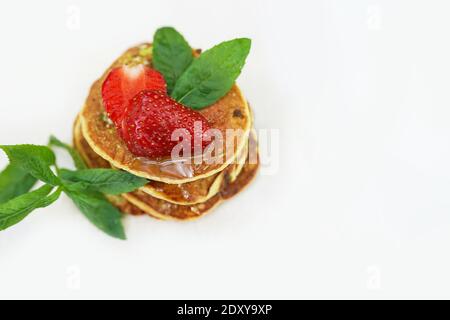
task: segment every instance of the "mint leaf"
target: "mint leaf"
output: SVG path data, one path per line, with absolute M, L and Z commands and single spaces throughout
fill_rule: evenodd
M 37 179 L 32 176 L 25 171 L 19 166 L 10 164 L 4 171 L 0 173 L 0 204 L 8 201 L 12 199 L 30 191 L 32 187 L 37 183 Z
M 35 209 L 47 207 L 56 201 L 59 197 L 62 190 L 58 190 L 49 196 L 47 195 L 53 190 L 53 186 L 46 185 L 37 190 L 18 197 L 0 205 L 0 231 L 4 230 L 18 223 L 27 217 Z
M 68 184 L 67 188 L 74 191 L 96 191 L 107 194 L 114 195 L 119 195 L 125 193 L 132 192 L 148 183 L 146 179 L 138 177 L 123 171 L 108 169 L 94 169 L 74 171 L 62 169 L 60 171 L 60 177 L 64 180 L 74 184 Z
M 46 146 L 26 145 L 17 145 L 13 146 L 0 146 L 0 147 L 7 155 L 11 163 L 12 164 L 18 166 L 36 178 L 44 182 L 53 186 L 57 186 L 61 183 L 59 180 L 51 170 L 49 166 L 55 165 L 56 159 L 52 150 Z
M 177 101 L 194 109 L 201 109 L 215 103 L 229 92 L 241 72 L 251 48 L 251 40 L 243 38 L 222 43 L 205 52 L 197 59 L 193 62 L 178 80 L 171 95 Z
M 91 223 L 104 232 L 112 237 L 124 240 L 126 239 L 125 232 L 121 220 L 122 215 L 120 211 L 111 204 L 106 199 L 102 194 L 98 193 L 87 194 L 85 193 L 66 190 L 66 194 L 70 197 L 75 204 L 82 212 Z
M 187 42 L 181 34 L 173 28 L 169 27 L 159 29 L 155 34 L 153 45 L 153 64 L 154 68 L 163 74 L 167 84 L 169 94 L 171 93 L 178 79 L 193 61 L 193 53 L 191 48 Z
M 61 141 L 54 136 L 50 137 L 49 145 L 51 146 L 58 147 L 64 149 L 69 153 L 73 160 L 76 168 L 80 170 L 85 169 L 89 168 L 87 167 L 79 153 L 73 148 L 69 145 Z

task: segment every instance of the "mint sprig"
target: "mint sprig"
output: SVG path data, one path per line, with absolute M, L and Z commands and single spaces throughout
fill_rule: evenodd
M 242 70 L 244 66 L 251 49 L 251 39 L 242 38 L 224 42 L 201 54 L 199 58 L 195 59 L 192 63 L 180 77 L 176 83 L 171 96 L 179 102 L 194 109 L 202 109 L 215 103 L 227 94 L 231 89 Z
M 63 191 L 70 198 L 91 223 L 108 235 L 122 240 L 126 239 L 125 232 L 121 221 L 122 215 L 120 211 L 107 201 L 105 194 L 115 195 L 134 191 L 146 184 L 147 180 L 136 177 L 128 173 L 111 169 L 87 169 L 81 157 L 76 150 L 52 136 L 49 145 L 63 148 L 69 152 L 78 170 L 59 169 L 56 164 L 56 157 L 52 149 L 46 146 L 26 145 L 4 146 L 0 147 L 7 155 L 10 161 L 9 165 L 0 175 L 0 186 L 6 188 L 0 190 L 0 231 L 10 228 L 20 222 L 36 209 L 46 207 L 58 200 Z M 45 185 L 38 189 L 30 192 L 37 180 L 43 181 Z
M 188 43 L 185 39 L 178 31 L 171 27 L 165 27 L 158 29 L 154 36 L 153 47 L 153 67 L 157 70 L 162 73 L 166 81 L 168 93 L 171 93 L 178 79 L 191 64 L 194 58 L 192 50 Z
M 157 30 L 154 36 L 153 45 L 153 55 L 152 62 L 155 69 L 162 73 L 167 83 L 168 94 L 177 101 L 193 109 L 202 109 L 215 103 L 228 93 L 241 73 L 251 49 L 251 39 L 241 38 L 224 42 L 201 54 L 198 58 L 194 59 L 192 49 L 186 40 L 178 31 L 171 27 L 165 27 Z

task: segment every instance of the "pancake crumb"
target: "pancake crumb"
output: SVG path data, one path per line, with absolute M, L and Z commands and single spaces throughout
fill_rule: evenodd
M 113 126 L 113 122 L 112 121 L 108 116 L 106 113 L 107 112 L 102 112 L 101 117 L 102 121 L 106 124 L 107 127 L 109 127 Z
M 197 207 L 193 206 L 192 208 L 191 206 L 191 211 L 198 215 L 202 214 L 201 213 L 199 209 Z
M 241 110 L 239 109 L 235 109 L 233 113 L 233 117 L 236 118 L 240 118 L 242 119 L 244 117 Z

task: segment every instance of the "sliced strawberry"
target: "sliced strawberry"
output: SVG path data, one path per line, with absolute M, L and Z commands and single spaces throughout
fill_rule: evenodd
M 202 145 L 198 145 L 203 150 L 210 144 L 205 139 L 205 132 L 210 129 L 210 125 L 205 117 L 199 113 L 183 105 L 172 99 L 166 94 L 159 91 L 142 91 L 133 98 L 123 121 L 122 136 L 131 152 L 137 156 L 152 158 L 158 158 L 170 156 L 173 149 L 179 142 L 171 140 L 173 132 L 178 129 L 186 129 L 191 138 L 190 144 L 193 152 L 195 147 L 195 143 L 200 141 Z M 195 130 L 195 128 L 201 126 L 201 130 L 199 129 Z
M 144 90 L 160 90 L 166 93 L 166 83 L 162 75 L 155 70 L 143 65 L 139 65 L 134 67 L 124 66 L 113 69 L 109 74 L 103 84 L 102 91 L 102 95 L 104 106 L 111 120 L 118 126 L 120 126 L 123 116 L 130 101 L 135 95 Z

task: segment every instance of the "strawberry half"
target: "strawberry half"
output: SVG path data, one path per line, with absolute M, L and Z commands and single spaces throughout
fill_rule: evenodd
M 193 152 L 195 147 L 195 143 L 201 141 L 201 145 L 197 145 L 203 150 L 208 146 L 209 142 L 207 142 L 205 132 L 210 129 L 210 125 L 205 117 L 198 112 L 184 106 L 171 98 L 166 94 L 159 91 L 142 91 L 133 98 L 125 116 L 124 117 L 122 129 L 122 136 L 130 151 L 137 156 L 152 158 L 158 158 L 170 156 L 173 149 L 179 142 L 171 140 L 173 132 L 178 129 L 184 129 L 188 131 L 191 138 L 190 144 Z M 201 125 L 201 130 L 194 128 Z
M 166 92 L 166 83 L 162 75 L 155 70 L 143 65 L 139 65 L 134 67 L 124 66 L 113 69 L 108 75 L 102 86 L 102 97 L 105 109 L 111 120 L 115 123 L 117 127 L 121 126 L 122 119 L 131 100 L 135 95 L 144 90 L 158 90 Z

